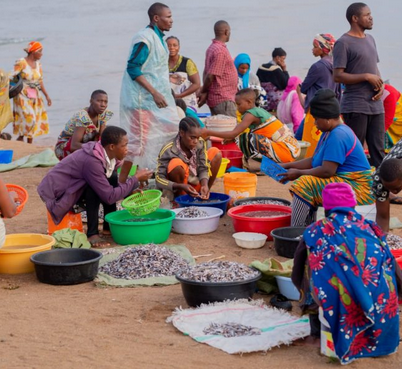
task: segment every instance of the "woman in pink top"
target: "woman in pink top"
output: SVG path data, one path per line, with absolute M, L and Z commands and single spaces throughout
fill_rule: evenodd
M 288 125 L 288 126 L 293 132 L 297 132 L 297 130 L 304 116 L 304 110 L 300 102 L 297 91 L 297 88 L 302 82 L 300 78 L 296 76 L 293 76 L 289 78 L 287 86 L 284 92 L 278 105 L 277 112 L 278 117 L 281 122 Z

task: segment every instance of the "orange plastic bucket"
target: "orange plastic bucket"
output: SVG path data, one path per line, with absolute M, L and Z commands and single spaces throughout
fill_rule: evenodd
M 59 224 L 57 225 L 53 222 L 52 218 L 49 212 L 47 210 L 48 226 L 48 234 L 50 235 L 54 233 L 56 231 L 67 228 L 75 229 L 81 231 L 79 232 L 83 232 L 83 226 L 82 222 L 81 215 L 80 213 L 76 214 L 71 212 L 68 212 Z
M 243 198 L 252 197 L 256 197 L 257 182 L 257 178 L 256 174 L 245 172 L 235 172 L 231 173 L 226 173 L 223 178 L 224 188 L 224 192 L 231 197 L 229 205 L 231 205 L 237 200 Z

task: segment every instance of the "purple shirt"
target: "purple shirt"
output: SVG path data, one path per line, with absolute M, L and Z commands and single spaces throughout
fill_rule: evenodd
M 138 181 L 136 177 L 128 178 L 125 184 L 119 183 L 118 187 L 113 187 L 108 181 L 106 176 L 104 163 L 105 161 L 103 150 L 98 142 L 90 142 L 83 145 L 81 149 L 74 152 L 62 160 L 53 168 L 49 171 L 37 188 L 38 193 L 45 204 L 55 224 L 59 224 L 67 213 L 72 210 L 73 206 L 77 203 L 83 194 L 86 186 L 91 186 L 103 203 L 112 204 L 122 199 L 131 193 L 138 185 Z
M 339 84 L 334 82 L 333 77 L 333 69 L 332 58 L 328 56 L 325 56 L 311 66 L 309 70 L 305 79 L 301 85 L 301 92 L 306 95 L 305 104 L 304 106 L 306 114 L 308 112 L 311 100 L 314 96 L 317 91 L 321 89 L 330 89 L 334 91 L 339 101 L 341 97 L 341 89 Z

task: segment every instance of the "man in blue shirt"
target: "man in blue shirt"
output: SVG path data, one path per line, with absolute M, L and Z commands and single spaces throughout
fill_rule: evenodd
M 160 3 L 154 3 L 148 10 L 150 23 L 147 27 L 136 34 L 133 39 L 133 44 L 123 78 L 121 94 L 121 126 L 127 130 L 129 138 L 129 152 L 121 170 L 120 181 L 124 183 L 133 164 L 137 164 L 142 167 L 156 168 L 156 159 L 160 149 L 165 142 L 177 134 L 179 120 L 174 100 L 170 89 L 168 62 L 168 50 L 164 38 L 164 32 L 170 30 L 173 23 L 171 11 L 167 5 Z

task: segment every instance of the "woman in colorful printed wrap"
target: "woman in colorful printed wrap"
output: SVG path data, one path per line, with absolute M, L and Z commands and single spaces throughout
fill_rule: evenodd
M 311 335 L 319 338 L 320 322 L 317 318 L 318 306 L 323 314 L 323 323 L 328 326 L 333 338 L 335 352 L 342 364 L 347 364 L 358 358 L 383 356 L 396 352 L 399 342 L 399 326 L 398 293 L 401 297 L 402 273 L 390 251 L 386 241 L 386 236 L 376 223 L 363 218 L 354 208 L 357 204 L 355 193 L 347 183 L 330 183 L 323 189 L 322 196 L 326 217 L 307 228 L 303 235 L 303 239 L 296 250 L 292 275 L 292 281 L 302 292 L 303 311 L 310 310 Z
M 304 111 L 299 98 L 297 91 L 301 82 L 300 78 L 296 76 L 293 76 L 289 78 L 287 86 L 278 104 L 277 111 L 277 115 L 280 120 L 290 128 L 292 132 L 297 132 L 297 131 L 304 116 Z
M 312 52 L 315 57 L 320 57 L 320 60 L 313 64 L 310 68 L 303 82 L 300 87 L 300 92 L 306 95 L 304 102 L 304 107 L 306 115 L 304 124 L 302 140 L 309 142 L 311 144 L 306 153 L 306 157 L 311 157 L 313 154 L 322 133 L 314 126 L 314 119 L 309 111 L 310 105 L 310 101 L 318 90 L 328 88 L 334 91 L 339 101 L 341 97 L 341 92 L 340 85 L 333 80 L 333 67 L 332 52 L 336 39 L 330 34 L 317 34 L 314 39 Z
M 179 128 L 179 132 L 174 140 L 170 141 L 162 148 L 158 157 L 158 164 L 156 178 L 157 187 L 164 190 L 164 195 L 170 200 L 178 196 L 185 194 L 203 199 L 208 199 L 211 188 L 216 178 L 222 159 L 222 155 L 219 149 L 212 147 L 207 150 L 205 141 L 200 139 L 201 131 L 199 123 L 195 118 L 189 117 L 185 117 L 180 121 Z
M 14 68 L 13 76 L 20 74 L 23 80 L 23 91 L 14 98 L 14 107 L 13 111 L 14 115 L 13 133 L 18 135 L 17 141 L 23 141 L 24 137 L 27 137 L 27 142 L 32 144 L 33 138 L 41 135 L 48 134 L 49 128 L 47 113 L 44 106 L 44 102 L 40 92 L 46 97 L 48 106 L 51 106 L 52 102 L 43 84 L 43 75 L 41 63 L 38 61 L 41 59 L 43 47 L 40 42 L 33 41 L 28 44 L 26 50 L 27 56 L 16 61 Z
M 400 92 L 392 86 L 388 84 L 384 84 L 384 93 L 382 97 L 384 107 L 385 123 L 385 149 L 388 150 L 392 148 L 402 137 L 402 96 Z
M 196 92 L 200 89 L 201 83 L 198 70 L 194 62 L 190 59 L 179 54 L 180 50 L 180 42 L 178 38 L 174 36 L 171 36 L 166 39 L 167 46 L 169 51 L 169 62 L 170 84 L 174 93 L 174 97 L 183 99 L 188 107 L 192 109 L 196 112 L 198 108 Z
M 99 140 L 102 133 L 106 126 L 107 121 L 113 116 L 113 112 L 106 110 L 108 103 L 108 96 L 106 92 L 102 90 L 96 90 L 91 94 L 90 105 L 89 107 L 79 110 L 67 123 L 64 129 L 59 136 L 55 149 L 55 153 L 58 159 L 61 160 L 68 155 L 81 148 L 84 143 L 91 141 L 95 141 Z
M 367 205 L 374 202 L 371 192 L 372 172 L 362 146 L 353 131 L 341 121 L 339 103 L 333 91 L 329 89 L 324 89 L 316 92 L 310 103 L 310 111 L 315 120 L 316 127 L 323 132 L 313 156 L 294 163 L 281 164 L 288 172 L 281 174 L 283 181 L 289 180 L 294 181 L 289 190 L 293 196 L 291 226 L 307 226 L 315 221 L 317 207 L 322 205 L 322 190 L 328 184 L 334 182 L 345 182 L 351 185 L 357 194 L 358 205 Z
M 238 137 L 238 145 L 243 153 L 246 160 L 252 159 L 261 160 L 261 155 L 266 156 L 279 163 L 286 163 L 293 162 L 300 154 L 300 147 L 289 128 L 274 116 L 267 112 L 265 109 L 256 107 L 255 103 L 256 95 L 255 91 L 250 88 L 239 90 L 235 98 L 238 111 L 242 114 L 242 121 L 231 131 L 226 131 L 222 132 L 205 129 L 202 133 L 203 137 L 215 136 L 229 140 Z
M 256 102 L 256 106 L 263 108 L 265 108 L 267 99 L 266 96 L 266 92 L 261 86 L 260 82 L 258 78 L 255 74 L 250 71 L 251 67 L 251 60 L 248 54 L 242 53 L 237 55 L 234 61 L 235 66 L 238 73 L 238 90 L 246 88 L 251 88 L 256 91 L 256 95 L 258 92 L 258 96 Z

